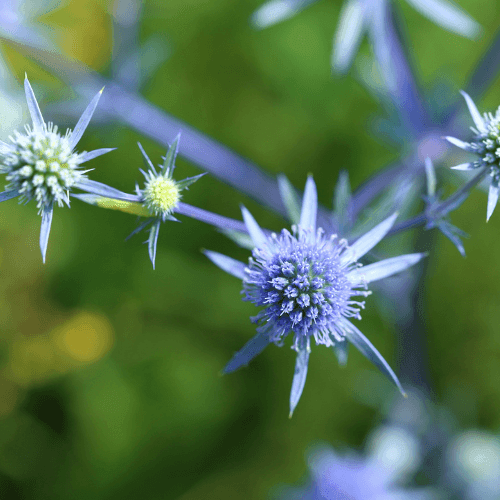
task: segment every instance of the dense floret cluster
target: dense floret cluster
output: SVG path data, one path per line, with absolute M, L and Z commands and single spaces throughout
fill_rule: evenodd
M 49 123 L 44 125 L 42 131 L 38 132 L 26 125 L 26 134 L 22 134 L 16 131 L 9 138 L 12 144 L 4 144 L 1 156 L 0 172 L 6 174 L 6 179 L 10 183 L 6 186 L 6 190 L 16 190 L 21 195 L 21 199 L 27 202 L 34 198 L 37 202 L 37 206 L 39 210 L 56 202 L 60 207 L 65 203 L 69 206 L 69 189 L 78 182 L 86 178 L 86 174 L 78 169 L 81 160 L 79 155 L 73 152 L 69 142 L 70 130 L 63 136 L 59 134 L 57 126 Z
M 253 249 L 243 284 L 245 299 L 265 308 L 252 320 L 260 325 L 257 331 L 266 331 L 270 336 L 271 341 L 278 343 L 291 331 L 295 333 L 294 348 L 298 349 L 300 337 L 306 337 L 308 342 L 312 335 L 317 343 L 331 346 L 344 339 L 344 332 L 336 326 L 341 316 L 360 318 L 359 309 L 364 307 L 364 303 L 350 300 L 353 295 L 368 295 L 370 292 L 357 290 L 349 280 L 347 274 L 356 264 L 343 265 L 340 256 L 347 244 L 345 240 L 336 241 L 336 236 L 325 237 L 323 229 L 318 229 L 316 235 L 311 237 L 309 232 L 299 231 L 294 226 L 292 234 L 284 228 L 279 235 L 273 234 L 265 247 Z

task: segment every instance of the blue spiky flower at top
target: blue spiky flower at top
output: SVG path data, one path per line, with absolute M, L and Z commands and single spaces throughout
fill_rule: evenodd
M 468 152 L 479 155 L 479 159 L 474 161 L 457 165 L 451 168 L 457 170 L 467 170 L 488 169 L 490 174 L 491 180 L 489 189 L 487 209 L 487 220 L 489 220 L 497 204 L 499 195 L 500 175 L 500 106 L 494 115 L 491 113 L 485 113 L 481 115 L 471 97 L 466 92 L 460 91 L 465 100 L 475 126 L 471 128 L 473 135 L 471 142 L 466 142 L 454 137 L 446 137 L 447 140 L 454 145 Z
M 229 373 L 246 364 L 271 343 L 281 346 L 288 335 L 293 333 L 292 348 L 298 353 L 290 398 L 290 415 L 292 414 L 300 398 L 305 383 L 312 338 L 317 343 L 333 348 L 342 364 L 346 359 L 346 349 L 348 342 L 352 343 L 403 391 L 398 379 L 388 364 L 371 343 L 350 320 L 361 319 L 360 312 L 365 303 L 351 299 L 369 295 L 367 288 L 368 283 L 390 276 L 417 263 L 425 254 L 410 254 L 384 260 L 362 267 L 358 260 L 373 248 L 388 232 L 396 220 L 397 214 L 392 215 L 349 246 L 346 241 L 325 233 L 321 228 L 316 228 L 317 210 L 317 194 L 313 178 L 309 177 L 305 190 L 299 224 L 290 232 L 285 229 L 278 235 L 263 230 L 244 206 L 242 212 L 246 227 L 254 246 L 247 265 L 216 252 L 205 251 L 206 255 L 220 268 L 242 280 L 243 286 L 243 298 L 263 309 L 251 320 L 257 324 L 257 333 L 227 364 L 223 372 Z

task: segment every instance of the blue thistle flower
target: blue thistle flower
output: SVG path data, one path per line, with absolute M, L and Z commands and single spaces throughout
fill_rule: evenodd
M 57 127 L 51 123 L 45 123 L 29 81 L 26 76 L 24 83 L 27 102 L 32 120 L 32 127 L 26 126 L 24 134 L 16 131 L 9 137 L 10 143 L 0 142 L 0 173 L 5 174 L 8 184 L 0 195 L 0 202 L 20 196 L 20 201 L 28 202 L 35 198 L 37 207 L 42 216 L 40 239 L 40 246 L 44 263 L 54 206 L 69 205 L 69 194 L 73 188 L 96 193 L 105 193 L 109 196 L 120 196 L 119 192 L 99 183 L 89 180 L 86 174 L 89 170 L 85 171 L 80 170 L 81 164 L 113 150 L 114 148 L 99 149 L 89 152 L 76 153 L 74 149 L 85 131 L 101 96 L 102 90 L 97 94 L 85 110 L 73 131 L 68 129 L 65 135 L 60 134 Z
M 367 284 L 399 272 L 418 262 L 425 255 L 418 253 L 388 259 L 363 267 L 357 261 L 373 248 L 387 233 L 395 222 L 397 214 L 391 216 L 361 237 L 352 245 L 334 235 L 327 235 L 322 228 L 317 228 L 317 194 L 313 178 L 309 177 L 306 186 L 298 225 L 292 227 L 292 233 L 284 228 L 279 235 L 263 231 L 247 209 L 242 207 L 243 219 L 254 246 L 248 265 L 216 252 L 205 251 L 206 256 L 222 269 L 243 281 L 243 299 L 263 308 L 252 320 L 257 326 L 257 334 L 231 359 L 222 372 L 229 373 L 246 364 L 272 342 L 281 347 L 285 338 L 293 332 L 292 348 L 298 353 L 290 398 L 290 415 L 292 414 L 300 398 L 306 380 L 311 340 L 334 349 L 341 363 L 345 363 L 347 342 L 351 342 L 404 392 L 395 374 L 377 350 L 349 319 L 361 319 L 360 312 L 365 303 L 356 298 L 368 296 Z
M 466 151 L 479 155 L 479 159 L 473 162 L 465 163 L 454 166 L 452 169 L 463 170 L 489 169 L 491 180 L 489 190 L 487 208 L 487 221 L 489 220 L 497 204 L 499 193 L 500 171 L 500 106 L 496 111 L 495 115 L 488 113 L 481 115 L 471 97 L 466 92 L 461 91 L 475 125 L 471 129 L 474 135 L 470 142 L 466 142 L 454 137 L 445 137 L 450 143 Z

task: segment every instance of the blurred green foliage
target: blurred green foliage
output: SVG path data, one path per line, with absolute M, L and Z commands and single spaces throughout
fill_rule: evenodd
M 292 420 L 288 419 L 288 399 L 294 364 L 293 352 L 271 346 L 245 369 L 221 378 L 218 371 L 255 331 L 248 318 L 255 313 L 253 306 L 240 300 L 238 281 L 217 269 L 198 250 L 208 247 L 244 260 L 248 255 L 211 228 L 192 220 L 166 224 L 160 235 L 155 272 L 151 269 L 143 233 L 123 242 L 135 226 L 135 218 L 73 201 L 71 210 L 56 209 L 46 265 L 42 265 L 38 244 L 39 219 L 34 204 L 1 203 L 0 214 L 0 494 L 1 499 L 137 499 L 265 498 L 276 484 L 296 482 L 305 472 L 304 454 L 309 444 L 323 440 L 338 446 L 360 446 L 368 430 L 381 419 L 377 410 L 395 395 L 392 388 L 360 354 L 352 350 L 347 367 L 340 368 L 331 350 L 314 348 L 305 392 Z M 252 31 L 247 20 L 260 0 L 174 0 L 159 2 L 145 1 L 140 38 L 156 33 L 172 46 L 172 56 L 145 86 L 144 95 L 161 108 L 182 119 L 274 173 L 285 172 L 297 186 L 303 186 L 308 172 L 315 174 L 321 202 L 330 207 L 333 188 L 340 169 L 348 169 L 353 188 L 399 154 L 370 136 L 370 121 L 381 109 L 354 77 L 332 78 L 329 66 L 331 43 L 341 0 L 320 2 L 290 21 L 261 32 Z M 462 426 L 481 425 L 495 431 L 500 425 L 500 266 L 498 257 L 500 216 L 484 221 L 486 198 L 478 191 L 452 219 L 473 236 L 466 244 L 466 260 L 440 235 L 431 251 L 425 308 L 430 367 L 436 396 L 451 408 Z M 440 30 L 403 3 L 402 7 L 423 85 L 449 78 L 450 88 L 457 91 L 494 34 L 496 1 L 459 1 L 485 28 L 483 39 L 475 43 Z M 65 52 L 107 73 L 112 49 L 110 3 L 103 0 L 70 0 L 45 18 Z M 90 125 L 80 148 L 118 147 L 117 151 L 93 161 L 93 178 L 129 192 L 140 178 L 141 156 L 136 144 L 139 139 L 156 164 L 163 149 L 119 125 L 100 127 Z M 264 226 L 280 230 L 283 222 L 207 175 L 185 194 L 184 201 L 237 219 L 242 200 Z M 370 298 L 361 328 L 397 370 L 395 328 L 382 319 Z M 27 68 L 35 87 L 66 95 L 69 90 L 4 45 L 4 50 L 19 81 Z M 500 104 L 500 89 L 495 84 L 479 105 L 484 111 Z M 198 174 L 196 168 L 179 159 L 177 178 Z M 373 387 L 377 387 L 375 408 L 365 402 Z

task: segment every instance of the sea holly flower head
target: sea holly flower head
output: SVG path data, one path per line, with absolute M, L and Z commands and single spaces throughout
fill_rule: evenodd
M 17 131 L 9 138 L 11 142 L 4 150 L 0 167 L 0 171 L 6 174 L 6 180 L 10 182 L 5 189 L 18 191 L 21 201 L 29 201 L 36 198 L 38 211 L 55 203 L 61 207 L 65 202 L 69 207 L 69 190 L 79 181 L 85 177 L 85 173 L 79 170 L 80 156 L 72 151 L 69 142 L 70 131 L 68 130 L 64 136 L 59 135 L 57 126 L 50 123 L 44 124 L 41 131 L 36 131 L 27 125 L 25 127 L 26 134 L 22 134 Z
M 25 126 L 25 133 L 14 132 L 9 138 L 10 143 L 0 142 L 0 173 L 5 174 L 8 182 L 4 192 L 0 193 L 0 202 L 16 197 L 25 202 L 35 199 L 42 218 L 40 244 L 44 263 L 54 204 L 60 206 L 69 205 L 69 194 L 74 187 L 93 193 L 97 187 L 101 193 L 106 186 L 89 180 L 85 171 L 80 170 L 80 165 L 114 149 L 100 149 L 89 152 L 76 153 L 75 148 L 88 125 L 103 90 L 95 96 L 82 115 L 73 131 L 68 129 L 64 135 L 60 134 L 58 128 L 51 123 L 45 123 L 29 81 L 26 76 L 24 84 L 27 102 L 32 120 L 32 126 Z
M 454 137 L 446 137 L 447 140 L 454 145 L 464 150 L 478 155 L 480 157 L 475 161 L 457 165 L 451 168 L 458 170 L 463 170 L 488 169 L 491 177 L 488 199 L 487 214 L 487 221 L 491 216 L 498 201 L 500 177 L 500 106 L 497 110 L 495 114 L 489 113 L 480 114 L 475 104 L 472 99 L 467 93 L 462 91 L 462 94 L 465 100 L 474 123 L 476 127 L 471 127 L 474 136 L 470 142 L 466 142 Z
M 118 210 L 147 218 L 129 235 L 128 238 L 149 226 L 148 246 L 150 258 L 154 269 L 159 230 L 161 223 L 167 221 L 179 221 L 172 215 L 175 211 L 215 225 L 221 225 L 217 221 L 221 217 L 183 203 L 181 201 L 183 191 L 205 174 L 200 174 L 196 176 L 177 181 L 172 178 L 175 167 L 175 162 L 179 145 L 180 135 L 179 133 L 168 149 L 162 165 L 155 167 L 140 143 L 138 143 L 147 171 L 140 169 L 146 181 L 142 189 L 136 183 L 136 195 L 127 195 L 118 191 L 122 196 L 107 197 L 105 193 L 95 195 L 83 194 L 73 196 L 79 199 L 102 208 Z
M 197 180 L 200 176 L 189 179 L 192 182 L 186 182 L 188 179 L 178 182 L 174 180 L 172 176 L 175 168 L 175 161 L 177 154 L 180 137 L 180 133 L 175 139 L 169 148 L 165 157 L 163 165 L 159 167 L 159 173 L 140 144 L 138 144 L 144 159 L 145 164 L 148 169 L 146 172 L 140 169 L 146 180 L 145 186 L 141 189 L 136 183 L 136 191 L 141 201 L 143 206 L 148 212 L 150 216 L 160 217 L 164 222 L 176 209 L 181 199 L 181 191 Z
M 395 221 L 397 214 L 391 216 L 366 233 L 350 246 L 336 235 L 326 235 L 322 228 L 317 228 L 317 194 L 313 178 L 309 177 L 306 185 L 299 222 L 290 232 L 284 228 L 279 235 L 263 231 L 247 209 L 242 208 L 243 219 L 254 246 L 247 265 L 216 252 L 205 251 L 206 255 L 219 267 L 243 281 L 243 299 L 263 308 L 252 320 L 257 326 L 257 334 L 232 359 L 225 367 L 224 373 L 229 373 L 246 364 L 272 342 L 281 347 L 288 334 L 293 334 L 292 348 L 298 353 L 290 398 L 290 416 L 299 401 L 305 383 L 312 339 L 317 343 L 332 348 L 342 364 L 346 362 L 348 341 L 352 343 L 403 391 L 397 377 L 384 359 L 371 343 L 350 320 L 361 319 L 360 312 L 365 303 L 356 299 L 360 296 L 368 296 L 367 284 L 402 271 L 420 260 L 425 254 L 411 254 L 385 260 L 363 267 L 357 261 L 368 252 L 388 233 Z

